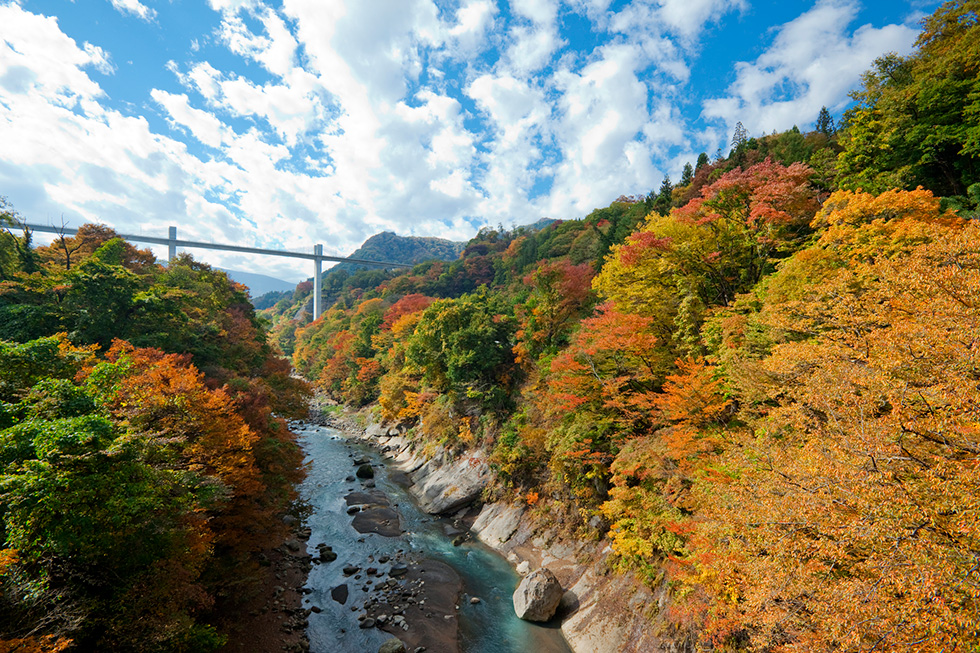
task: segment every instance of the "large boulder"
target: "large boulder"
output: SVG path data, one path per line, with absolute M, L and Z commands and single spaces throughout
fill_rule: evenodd
M 530 621 L 543 622 L 549 621 L 554 615 L 564 593 L 559 581 L 550 570 L 543 568 L 535 571 L 524 577 L 513 596 L 515 612 L 519 618 Z

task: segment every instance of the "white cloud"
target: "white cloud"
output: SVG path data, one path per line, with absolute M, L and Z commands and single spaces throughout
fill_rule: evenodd
M 304 135 L 321 122 L 323 111 L 319 94 L 319 84 L 314 76 L 299 68 L 291 69 L 281 84 L 271 83 L 259 85 L 244 77 L 237 75 L 227 78 L 207 61 L 196 64 L 188 73 L 179 72 L 175 64 L 170 68 L 187 90 L 201 93 L 210 108 L 227 113 L 231 116 L 253 118 L 265 120 L 280 138 L 291 147 Z
M 490 0 L 471 0 L 458 8 L 455 15 L 457 23 L 449 29 L 448 33 L 459 45 L 462 50 L 469 53 L 477 51 L 483 43 L 489 30 L 493 27 L 497 8 L 496 4 Z
M 551 26 L 556 21 L 558 13 L 558 2 L 555 0 L 512 0 L 511 5 L 513 11 L 539 25 L 546 26 Z
M 195 65 L 189 73 L 185 75 L 180 74 L 178 67 L 175 63 L 171 66 L 172 71 L 176 73 L 183 84 L 189 87 L 192 85 L 199 92 L 209 101 L 217 100 L 221 92 L 220 80 L 222 76 L 221 73 L 208 62 L 202 62 Z
M 147 21 L 151 21 L 155 19 L 157 12 L 143 4 L 138 0 L 110 0 L 113 7 L 122 13 L 128 13 L 134 15 L 143 20 Z
M 643 67 L 644 56 L 637 46 L 622 44 L 600 47 L 601 57 L 578 72 L 563 69 L 558 76 L 558 88 L 562 94 L 558 104 L 561 112 L 557 119 L 557 138 L 562 151 L 562 160 L 556 167 L 549 207 L 553 215 L 582 214 L 624 192 L 646 192 L 659 173 L 652 164 L 652 145 L 642 133 L 652 120 L 647 108 L 648 88 L 637 76 L 637 71 Z M 606 197 L 597 197 L 597 189 L 605 189 Z
M 527 22 L 512 24 L 508 36 L 510 44 L 507 50 L 507 61 L 505 66 L 510 72 L 525 75 L 535 73 L 549 64 L 553 56 L 565 43 L 560 35 L 557 22 L 559 5 L 556 0 L 514 0 L 511 4 L 512 11 Z
M 553 26 L 546 28 L 531 28 L 524 26 L 515 26 L 511 31 L 512 44 L 507 53 L 509 70 L 525 75 L 533 73 L 547 66 L 551 60 L 553 55 L 563 44 Z
M 115 72 L 115 66 L 113 65 L 109 56 L 102 48 L 87 42 L 83 44 L 84 51 L 89 58 L 88 65 L 92 66 L 102 74 L 109 75 Z
M 240 115 L 254 115 L 264 117 L 289 145 L 294 145 L 299 136 L 315 125 L 320 111 L 317 99 L 309 90 L 304 89 L 302 85 L 269 85 L 259 86 L 242 78 L 222 82 L 221 86 L 226 105 Z
M 401 195 L 379 197 L 378 210 L 384 217 L 377 222 L 391 224 L 390 220 L 397 215 L 398 202 L 406 202 L 417 211 L 414 218 L 426 212 L 425 203 L 429 206 L 429 216 L 450 219 L 476 199 L 476 193 L 469 182 L 468 175 L 461 172 L 471 168 L 475 154 L 475 149 L 471 135 L 464 129 L 460 103 L 453 98 L 424 90 L 414 97 L 412 104 L 400 103 L 379 134 L 387 144 L 381 155 L 381 166 L 374 171 L 374 183 L 403 189 Z M 446 179 L 454 180 L 451 186 L 452 192 L 446 193 Z M 442 179 L 442 184 L 433 185 L 429 181 Z
M 741 119 L 749 129 L 780 127 L 780 119 L 801 123 L 822 104 L 834 107 L 874 55 L 910 42 L 911 29 L 901 26 L 847 30 L 857 0 L 824 2 L 772 33 L 772 44 L 756 61 L 711 74 L 735 79 L 728 91 L 703 104 L 706 121 L 693 132 L 688 83 L 704 30 L 745 8 L 745 0 L 563 0 L 513 0 L 502 13 L 497 0 L 281 0 L 209 0 L 214 22 L 179 38 L 198 45 L 159 64 L 174 73 L 121 102 L 103 92 L 96 75 L 113 73 L 112 57 L 125 61 L 129 53 L 73 40 L 63 33 L 56 19 L 36 16 L 13 2 L 0 7 L 0 192 L 15 188 L 19 209 L 43 219 L 66 212 L 72 220 L 103 220 L 123 230 L 161 233 L 178 221 L 183 236 L 303 250 L 320 241 L 334 254 L 348 254 L 368 236 L 381 230 L 466 239 L 482 224 L 528 222 L 543 216 L 578 217 L 622 194 L 655 190 L 666 171 L 675 175 L 701 145 L 724 140 L 729 121 Z M 570 24 L 592 31 L 588 40 L 568 43 Z M 225 267 L 241 258 L 196 252 Z M 271 261 L 267 271 L 301 270 L 287 261 Z M 146 106 L 156 109 L 166 122 L 137 115 Z
M 745 10 L 747 5 L 746 0 L 661 0 L 657 16 L 674 32 L 686 38 L 691 38 L 697 35 L 703 28 L 706 23 L 716 21 L 724 14 L 734 10 Z
M 857 0 L 821 0 L 810 10 L 779 28 L 771 46 L 753 62 L 735 63 L 736 79 L 728 89 L 728 95 L 705 100 L 703 114 L 706 118 L 723 120 L 729 129 L 740 120 L 750 133 L 787 129 L 794 125 L 807 125 L 814 120 L 822 106 L 840 110 L 846 103 L 848 92 L 859 85 L 861 74 L 870 67 L 874 59 L 889 51 L 908 53 L 918 31 L 906 25 L 887 25 L 880 28 L 864 25 L 850 33 L 849 28 L 858 12 Z
M 467 87 L 466 92 L 489 118 L 494 136 L 487 145 L 488 151 L 481 159 L 485 167 L 485 172 L 481 179 L 481 185 L 487 197 L 480 204 L 479 215 L 489 222 L 510 220 L 528 213 L 531 207 L 528 201 L 531 189 L 537 179 L 550 174 L 548 167 L 543 161 L 542 145 L 552 142 L 547 124 L 552 113 L 542 89 L 532 86 L 528 80 L 519 79 L 507 73 L 502 73 L 496 76 L 488 74 L 478 77 Z
M 224 13 L 235 13 L 244 9 L 250 8 L 258 4 L 260 0 L 208 0 L 208 4 L 216 11 Z
M 234 54 L 253 59 L 258 62 L 271 73 L 281 76 L 287 76 L 293 68 L 297 42 L 283 20 L 272 10 L 268 8 L 253 10 L 265 29 L 265 34 L 255 34 L 249 30 L 240 14 L 236 13 L 225 13 L 221 26 L 220 36 Z
M 94 45 L 85 42 L 80 48 L 76 42 L 61 31 L 55 18 L 38 16 L 25 11 L 16 5 L 9 4 L 0 6 L 0 23 L 5 27 L 0 46 L 0 70 L 21 69 L 31 71 L 30 88 L 35 92 L 52 98 L 54 102 L 66 106 L 71 106 L 84 99 L 92 99 L 104 95 L 101 89 L 82 69 L 90 67 L 104 73 L 112 71 L 108 53 Z
M 564 0 L 566 4 L 576 12 L 585 14 L 589 19 L 599 27 L 605 29 L 604 19 L 606 19 L 608 10 L 613 0 Z
M 470 166 L 475 149 L 457 100 L 429 88 L 408 95 L 409 84 L 420 73 L 423 53 L 438 58 L 438 49 L 455 37 L 455 46 L 468 37 L 471 47 L 481 39 L 480 33 L 493 17 L 490 6 L 472 2 L 454 15 L 455 25 L 443 25 L 432 2 L 402 0 L 375 5 L 357 2 L 324 3 L 293 0 L 283 7 L 298 26 L 297 36 L 323 89 L 329 94 L 332 108 L 317 140 L 336 173 L 331 182 L 342 190 L 351 229 L 366 236 L 376 227 L 403 231 L 424 217 L 450 222 L 478 197 L 466 174 L 453 176 L 454 169 Z M 449 177 L 453 184 L 431 182 Z
M 219 148 L 224 142 L 230 142 L 229 130 L 217 117 L 205 111 L 190 106 L 188 95 L 179 95 L 156 89 L 152 89 L 151 94 L 152 98 L 164 108 L 175 126 L 186 128 L 200 142 L 212 148 Z
M 436 179 L 430 182 L 430 188 L 435 191 L 455 199 L 461 199 L 468 187 L 468 183 L 461 170 L 455 170 L 446 177 L 440 179 Z
M 515 142 L 525 131 L 544 122 L 551 115 L 542 91 L 531 87 L 529 82 L 520 80 L 506 73 L 499 76 L 483 75 L 474 80 L 466 90 L 467 95 L 474 99 L 493 121 L 504 141 Z
M 618 11 L 608 17 L 610 29 L 630 36 L 659 35 L 670 33 L 680 37 L 687 48 L 696 48 L 696 39 L 708 23 L 717 22 L 728 12 L 746 10 L 746 0 L 658 0 L 654 2 L 647 0 L 633 0 Z

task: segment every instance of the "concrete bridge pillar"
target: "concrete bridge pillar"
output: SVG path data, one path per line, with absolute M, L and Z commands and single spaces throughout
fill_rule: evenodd
M 168 262 L 173 262 L 176 256 L 176 237 L 177 229 L 174 225 L 169 227 L 168 250 Z
M 313 320 L 318 319 L 322 312 L 322 283 L 321 268 L 323 249 L 322 243 L 314 245 L 314 283 L 313 306 Z

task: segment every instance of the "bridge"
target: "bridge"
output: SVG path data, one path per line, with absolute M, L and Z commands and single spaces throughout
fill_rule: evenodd
M 374 267 L 391 268 L 410 268 L 414 265 L 408 264 L 323 255 L 323 244 L 314 244 L 313 254 L 283 250 L 265 249 L 235 245 L 203 242 L 177 239 L 177 228 L 170 225 L 168 238 L 139 235 L 117 234 L 120 238 L 129 241 L 164 245 L 168 245 L 168 253 L 170 262 L 176 257 L 177 248 L 196 248 L 305 259 L 314 261 L 314 293 L 313 320 L 317 319 L 322 313 L 322 262 L 345 262 Z M 62 236 L 75 236 L 77 229 L 22 223 L 23 228 L 33 231 L 56 234 Z

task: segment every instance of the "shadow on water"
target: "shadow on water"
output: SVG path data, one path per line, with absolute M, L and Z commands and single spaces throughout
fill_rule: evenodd
M 348 439 L 335 429 L 299 423 L 293 427 L 305 452 L 309 473 L 302 487 L 302 496 L 312 509 L 307 523 L 313 531 L 307 547 L 312 555 L 320 542 L 331 546 L 338 556 L 334 562 L 315 565 L 309 574 L 305 607 L 315 606 L 321 611 L 310 615 L 308 632 L 312 653 L 337 653 L 374 651 L 391 636 L 376 629 L 360 629 L 357 617 L 368 596 L 363 579 L 356 580 L 342 573 L 345 565 L 364 567 L 387 555 L 417 554 L 451 565 L 461 577 L 464 589 L 459 601 L 460 647 L 466 653 L 571 653 L 556 622 L 546 625 L 531 624 L 515 617 L 511 597 L 520 579 L 503 557 L 476 540 L 455 547 L 444 527 L 445 521 L 423 513 L 404 488 L 404 475 L 385 466 L 381 455 L 363 445 Z M 385 493 L 401 517 L 403 536 L 387 538 L 373 533 L 360 534 L 351 527 L 352 518 L 347 513 L 346 494 L 363 488 L 361 482 L 353 479 L 353 458 L 368 457 L 375 466 L 377 488 Z M 345 595 L 340 586 L 347 586 L 343 605 L 330 595 Z M 470 603 L 470 597 L 478 597 L 479 603 Z

